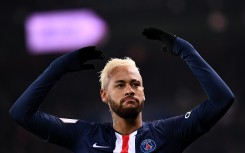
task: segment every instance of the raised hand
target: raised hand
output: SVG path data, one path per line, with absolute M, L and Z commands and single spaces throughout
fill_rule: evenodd
M 93 69 L 96 67 L 92 64 L 86 64 L 87 61 L 95 59 L 104 59 L 105 57 L 102 51 L 98 50 L 97 50 L 95 46 L 89 46 L 76 50 L 76 51 L 65 54 L 55 60 L 51 63 L 51 66 L 55 66 L 64 68 L 66 72 L 78 71 L 88 69 Z
M 172 54 L 176 55 L 173 51 L 173 46 L 176 39 L 176 36 L 169 33 L 165 31 L 152 27 L 145 29 L 144 30 L 142 33 L 146 38 L 154 40 L 157 40 L 163 43 L 162 48 L 163 51 L 172 53 Z

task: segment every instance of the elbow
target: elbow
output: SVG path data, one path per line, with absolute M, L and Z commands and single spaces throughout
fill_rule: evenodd
M 9 114 L 11 118 L 12 119 L 16 121 L 18 121 L 20 116 L 18 115 L 17 110 L 14 105 L 10 108 L 9 113 Z
M 228 96 L 227 100 L 230 101 L 228 102 L 232 104 L 235 100 L 235 97 L 233 93 L 232 93 Z
M 225 96 L 227 100 L 229 103 L 233 103 L 235 99 L 235 97 L 232 91 L 228 91 L 230 92 L 227 92 L 226 96 Z
M 11 119 L 18 123 L 21 123 L 22 124 L 26 121 L 27 117 L 25 110 L 23 110 L 16 106 L 16 104 L 15 104 L 10 108 L 9 113 Z
M 227 108 L 227 109 L 231 107 L 231 106 L 235 100 L 235 97 L 233 93 L 231 91 L 229 94 L 225 94 L 227 95 L 223 97 L 223 104 L 225 104 Z

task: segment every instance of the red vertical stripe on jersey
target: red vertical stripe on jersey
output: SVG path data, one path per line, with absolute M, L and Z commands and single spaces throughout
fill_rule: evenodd
M 128 143 L 129 139 L 129 135 L 123 135 L 122 138 L 123 142 L 122 145 L 122 149 L 121 153 L 128 153 L 128 149 L 129 147 Z

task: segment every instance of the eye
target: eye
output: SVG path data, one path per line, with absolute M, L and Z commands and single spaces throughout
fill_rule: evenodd
M 136 82 L 134 83 L 132 83 L 132 87 L 139 87 L 140 85 L 140 83 Z
M 125 85 L 123 84 L 117 84 L 116 86 L 117 88 L 121 88 Z

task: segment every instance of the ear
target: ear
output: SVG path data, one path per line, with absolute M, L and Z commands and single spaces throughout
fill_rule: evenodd
M 107 104 L 108 99 L 108 95 L 106 90 L 105 89 L 101 89 L 100 92 L 101 98 L 103 102 Z
M 143 89 L 142 88 L 144 94 L 144 87 L 142 87 Z M 144 102 L 145 100 L 145 93 L 144 95 Z

